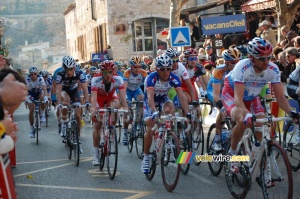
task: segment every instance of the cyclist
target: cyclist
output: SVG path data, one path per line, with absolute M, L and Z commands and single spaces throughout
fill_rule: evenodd
M 221 98 L 221 93 L 224 86 L 224 80 L 226 75 L 232 70 L 239 60 L 241 60 L 242 56 L 239 50 L 235 48 L 228 48 L 230 49 L 222 51 L 222 56 L 225 61 L 225 64 L 223 64 L 217 67 L 214 71 L 211 77 L 207 87 L 207 96 L 210 102 L 214 104 L 219 110 L 219 114 L 216 119 L 216 134 L 214 138 L 214 142 L 212 146 L 212 149 L 216 151 L 221 151 L 222 149 L 221 142 L 221 137 L 222 129 L 223 125 L 221 124 L 223 120 L 226 116 L 221 113 L 224 111 L 221 111 L 223 104 Z
M 67 106 L 69 106 L 71 102 L 74 105 L 80 105 L 80 97 L 78 92 L 78 88 L 80 85 L 84 93 L 85 103 L 87 107 L 91 104 L 88 101 L 89 97 L 87 88 L 86 79 L 82 71 L 80 70 L 76 70 L 75 63 L 74 59 L 70 56 L 66 58 L 65 58 L 63 63 L 63 67 L 64 69 L 57 73 L 56 79 L 57 99 L 58 104 L 57 108 L 61 108 L 62 105 Z M 81 125 L 80 126 L 81 118 L 81 113 L 80 109 L 76 109 L 76 116 L 78 132 L 79 137 L 80 137 L 80 133 Z M 68 121 L 68 119 L 67 110 L 63 109 L 62 108 L 61 115 L 61 121 L 64 122 Z M 61 135 L 62 137 L 66 136 L 62 133 L 66 131 L 62 131 Z M 80 148 L 81 152 L 82 152 L 81 146 Z M 63 127 L 61 128 L 65 128 L 67 127 Z
M 176 91 L 181 104 L 183 109 L 187 115 L 188 118 L 191 119 L 191 115 L 188 109 L 188 103 L 183 93 L 181 86 L 181 82 L 178 76 L 172 73 L 171 72 L 173 62 L 171 58 L 164 53 L 156 58 L 155 63 L 156 67 L 156 71 L 148 75 L 145 81 L 144 107 L 144 117 L 145 123 L 147 127 L 147 131 L 144 136 L 144 155 L 141 168 L 144 173 L 150 173 L 149 150 L 151 146 L 152 142 L 152 132 L 151 130 L 155 123 L 154 122 L 157 117 L 159 113 L 157 112 L 156 107 L 159 107 L 159 111 L 168 114 L 174 114 L 175 108 L 173 103 L 168 97 L 168 93 L 171 87 L 174 87 Z
M 193 90 L 193 86 L 192 85 L 191 80 L 186 69 L 182 63 L 180 62 L 179 61 L 179 57 L 180 53 L 176 50 L 172 48 L 169 48 L 166 52 L 165 54 L 169 56 L 172 60 L 173 61 L 172 68 L 172 73 L 176 74 L 180 79 L 182 83 L 183 80 L 187 86 L 188 90 Z M 168 94 L 168 95 L 173 101 L 176 106 L 179 106 L 178 95 L 177 97 L 176 92 L 174 88 L 171 88 Z M 191 97 L 192 99 L 196 99 L 195 94 L 194 92 L 191 92 Z M 184 92 L 186 99 L 188 99 L 189 98 L 188 93 Z
M 91 101 L 92 117 L 95 118 L 97 106 L 102 108 L 105 107 L 105 103 L 108 106 L 114 106 L 114 108 L 120 108 L 122 103 L 122 109 L 128 109 L 126 100 L 126 96 L 123 79 L 120 76 L 114 75 L 114 61 L 105 61 L 99 64 L 101 71 L 100 76 L 93 77 L 92 82 L 92 88 Z M 100 119 L 100 121 L 94 121 L 95 123 L 93 132 L 93 136 L 94 156 L 92 164 L 95 166 L 99 166 L 99 151 L 100 135 L 100 131 L 102 127 L 102 123 Z M 119 90 L 119 99 L 116 93 L 117 87 Z M 112 118 L 113 124 L 115 124 L 114 118 Z
M 193 93 L 197 93 L 197 91 L 194 84 L 195 83 L 197 78 L 201 85 L 203 85 L 203 90 L 206 91 L 206 89 L 208 82 L 208 77 L 204 68 L 204 67 L 197 62 L 198 58 L 197 59 L 198 51 L 192 48 L 188 48 L 184 53 L 184 55 L 186 59 L 186 63 L 184 64 L 187 70 L 188 74 L 191 79 L 191 82 L 193 86 L 193 90 L 189 90 L 189 88 L 185 82 L 182 82 L 182 87 L 184 91 L 185 92 L 189 103 L 192 101 L 198 101 L 198 96 L 196 95 L 194 95 L 194 99 L 191 98 L 192 94 Z
M 46 70 L 42 70 L 41 72 L 40 70 L 40 74 L 43 78 L 46 85 L 47 90 L 47 94 L 46 94 L 48 98 L 48 99 L 52 99 L 50 98 L 52 86 L 52 78 Z
M 75 65 L 77 71 L 81 71 L 82 70 L 84 75 L 85 75 L 86 80 L 87 84 L 87 86 L 89 94 L 90 96 L 91 90 L 91 78 L 89 65 L 85 66 L 85 70 L 84 72 L 81 68 L 81 64 L 78 62 L 76 62 Z M 80 101 L 82 105 L 84 103 L 83 98 L 84 98 L 83 91 L 81 87 L 81 85 L 79 85 L 78 88 L 78 93 L 80 97 Z M 85 121 L 84 123 L 83 117 L 85 117 L 84 114 L 84 112 L 82 108 L 81 109 L 81 127 L 84 127 L 85 125 Z M 90 102 L 90 97 L 88 100 L 89 104 Z
M 289 79 L 287 87 L 287 92 L 290 97 L 299 102 L 300 98 L 300 92 L 299 88 L 300 78 L 300 68 L 299 66 L 289 75 Z M 297 142 L 300 142 L 300 131 L 296 131 L 296 135 L 295 138 Z
M 137 101 L 143 101 L 144 97 L 143 91 L 140 87 L 142 83 L 143 82 L 147 76 L 147 72 L 145 70 L 141 69 L 141 58 L 138 56 L 132 56 L 129 62 L 131 68 L 125 71 L 124 74 L 124 86 L 126 90 L 126 94 L 128 102 L 129 102 L 128 106 L 131 107 L 132 98 L 133 98 Z M 123 134 L 122 141 L 125 146 L 128 144 L 128 137 L 127 133 L 129 122 L 128 120 L 124 121 L 124 130 Z M 137 118 L 137 122 L 139 122 L 139 119 L 142 118 L 142 106 L 141 104 L 140 109 L 141 110 Z
M 38 71 L 37 67 L 33 66 L 29 68 L 29 75 L 25 78 L 28 89 L 28 96 L 26 102 L 28 104 L 29 110 L 29 121 L 31 129 L 30 134 L 30 138 L 35 138 L 35 129 L 33 126 L 34 120 L 33 116 L 35 108 L 34 100 L 44 100 L 45 103 L 48 103 L 48 99 L 47 95 L 43 95 L 47 93 L 47 90 L 45 82 L 42 76 L 38 75 Z M 45 113 L 45 107 L 43 103 L 41 106 L 41 116 L 40 121 L 42 122 L 46 122 Z
M 259 95 L 266 84 L 270 81 L 274 92 L 275 96 L 279 105 L 286 113 L 290 113 L 290 116 L 297 120 L 298 114 L 292 110 L 284 94 L 284 89 L 280 79 L 280 71 L 276 65 L 269 61 L 272 50 L 272 46 L 269 41 L 256 37 L 248 43 L 247 49 L 249 56 L 249 58 L 239 61 L 234 68 L 225 78 L 224 82 L 224 87 L 222 91 L 222 101 L 228 115 L 231 115 L 231 118 L 236 121 L 236 124 L 232 131 L 231 146 L 229 151 L 229 155 L 238 155 L 237 145 L 242 137 L 244 132 L 247 127 L 251 127 L 252 123 L 252 113 L 259 118 L 264 117 L 264 110 L 260 102 Z M 235 173 L 239 172 L 239 162 L 231 162 L 230 170 Z M 257 132 L 256 135 L 258 141 L 262 140 L 261 132 Z

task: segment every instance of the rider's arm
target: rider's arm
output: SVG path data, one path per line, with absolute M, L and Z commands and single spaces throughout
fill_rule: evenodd
M 126 91 L 128 83 L 127 81 L 124 81 L 124 85 L 125 91 Z
M 221 90 L 220 92 L 221 86 L 219 83 L 212 83 L 213 91 L 213 95 L 214 103 L 216 103 L 220 100 L 221 100 L 220 96 Z
M 199 79 L 198 77 L 200 83 L 201 83 L 202 86 L 203 84 L 202 88 L 205 92 L 206 91 L 208 83 L 209 78 L 208 77 L 207 75 L 204 75 L 200 77 L 199 75 Z
M 89 102 L 89 95 L 87 87 L 87 83 L 85 82 L 83 83 L 78 84 L 82 86 L 81 87 L 83 91 L 85 99 L 85 102 Z
M 284 88 L 282 84 L 283 83 L 274 83 L 276 84 L 272 84 L 272 87 L 277 101 L 279 106 L 287 113 L 291 113 L 290 112 L 292 109 L 289 103 L 284 94 Z
M 148 104 L 152 112 L 155 112 L 156 110 L 154 99 L 154 94 L 155 96 L 154 89 L 153 87 L 149 87 L 148 89 L 147 87 L 147 96 Z
M 174 90 L 176 90 L 178 97 L 183 109 L 185 112 L 185 113 L 189 113 L 189 108 L 188 101 L 183 93 L 182 88 L 177 88 Z
M 234 102 L 236 107 L 241 108 L 243 109 L 245 113 L 249 113 L 250 112 L 246 107 L 243 100 L 244 92 L 244 84 L 242 83 L 234 83 Z
M 120 89 L 119 91 L 120 101 L 123 109 L 129 110 L 128 109 L 128 107 L 126 99 L 126 90 L 124 89 Z
M 97 91 L 93 91 L 92 89 L 91 94 L 91 112 L 92 116 L 95 116 L 97 107 Z

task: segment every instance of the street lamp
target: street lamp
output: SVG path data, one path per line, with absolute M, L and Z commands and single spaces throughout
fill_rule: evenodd
M 4 27 L 1 25 L 0 26 L 0 46 L 1 44 L 1 40 L 4 35 L 5 31 Z

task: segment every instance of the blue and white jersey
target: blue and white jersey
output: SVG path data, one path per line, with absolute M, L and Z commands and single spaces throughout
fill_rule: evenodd
M 37 75 L 37 77 L 35 81 L 32 80 L 30 76 L 31 75 L 27 75 L 25 79 L 27 87 L 28 87 L 28 91 L 36 92 L 40 92 L 42 90 L 42 86 L 46 85 L 45 84 L 45 82 L 42 76 L 41 75 Z
M 224 88 L 228 89 L 229 92 L 234 93 L 234 83 L 240 84 L 244 84 L 244 95 L 243 99 L 246 101 L 250 101 L 254 99 L 255 97 L 259 96 L 264 86 L 269 82 L 272 84 L 281 83 L 280 74 L 280 72 L 277 65 L 271 62 L 270 61 L 266 70 L 265 70 L 261 73 L 257 73 L 254 71 L 254 67 L 251 62 L 250 59 L 243 59 L 236 64 L 234 68 L 225 78 L 225 83 Z
M 52 87 L 52 83 L 53 85 L 52 80 L 52 78 L 49 74 L 48 77 L 45 83 L 46 85 L 47 91 L 50 92 Z
M 63 71 L 64 71 L 64 68 L 62 66 L 58 68 L 54 71 L 52 78 L 53 81 L 56 81 L 56 77 L 58 72 Z
M 73 75 L 72 77 L 68 77 L 64 69 L 63 70 L 58 72 L 56 78 L 56 83 L 58 84 L 62 84 L 63 90 L 68 91 L 72 90 L 77 89 L 78 85 L 78 81 L 79 79 L 80 83 L 86 83 L 86 78 L 82 71 L 80 70 L 75 70 Z
M 91 74 L 87 74 L 85 73 L 87 85 L 89 87 L 91 87 L 91 82 L 92 78 Z
M 146 77 L 145 82 L 145 91 L 144 98 L 146 102 L 147 100 L 147 90 L 150 89 L 154 89 L 154 94 L 155 92 L 154 98 L 154 102 L 158 102 L 162 100 L 164 98 L 168 96 L 169 89 L 170 90 L 173 86 L 175 89 L 179 88 L 180 90 L 182 85 L 180 79 L 176 74 L 172 73 L 170 73 L 170 75 L 167 81 L 161 81 L 157 72 L 152 72 Z

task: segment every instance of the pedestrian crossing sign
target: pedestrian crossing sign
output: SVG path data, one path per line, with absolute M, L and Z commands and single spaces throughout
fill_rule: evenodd
M 191 46 L 190 29 L 188 26 L 183 26 L 185 27 L 171 27 L 170 31 L 171 47 L 176 47 Z

